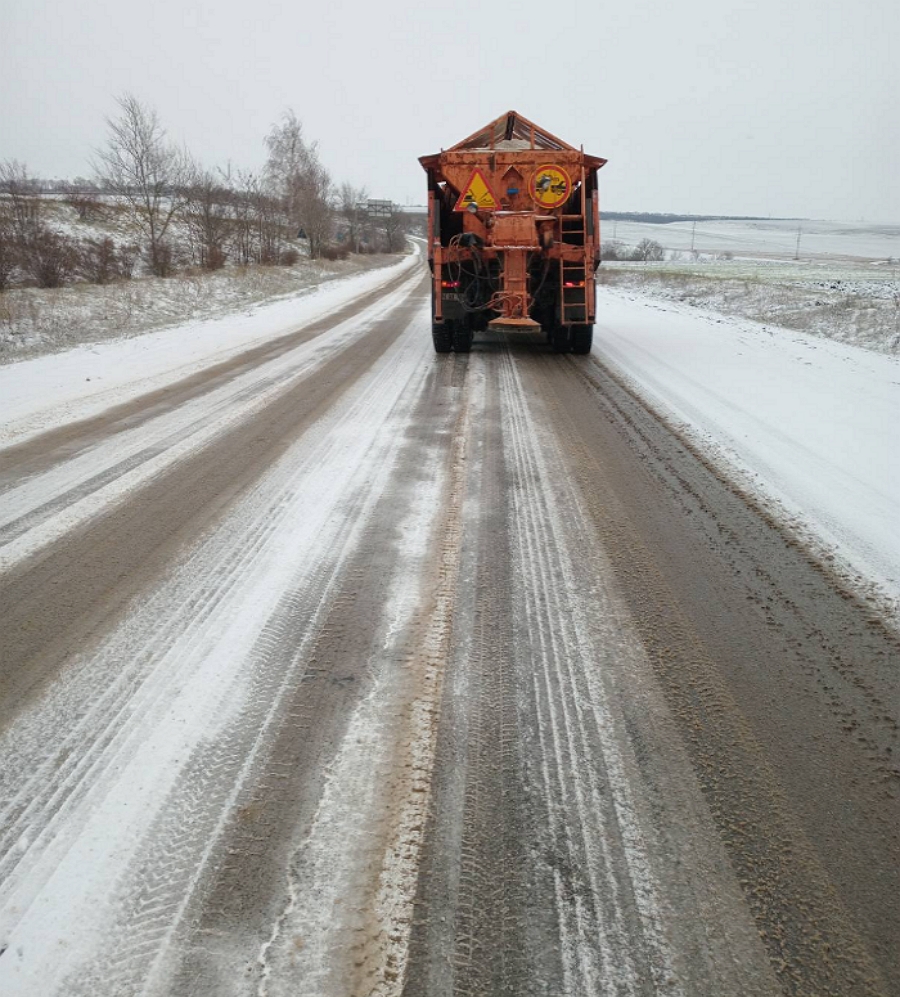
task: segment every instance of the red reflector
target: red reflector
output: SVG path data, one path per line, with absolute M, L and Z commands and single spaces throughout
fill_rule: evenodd
M 460 285 L 460 281 L 442 281 L 442 288 L 458 288 Z

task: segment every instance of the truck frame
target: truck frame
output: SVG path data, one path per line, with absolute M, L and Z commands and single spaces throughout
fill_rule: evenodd
M 428 256 L 432 277 L 432 334 L 437 353 L 470 351 L 475 333 L 484 330 L 543 332 L 556 352 L 588 353 L 591 348 L 595 315 L 594 273 L 601 260 L 597 171 L 608 161 L 567 144 L 514 111 L 509 111 L 451 148 L 419 159 L 428 176 Z

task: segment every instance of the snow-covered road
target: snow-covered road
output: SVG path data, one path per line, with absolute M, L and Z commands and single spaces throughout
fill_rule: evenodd
M 597 353 L 630 378 L 638 390 L 665 413 L 688 426 L 698 442 L 709 450 L 711 457 L 738 471 L 740 480 L 762 498 L 779 501 L 781 509 L 829 552 L 845 561 L 861 579 L 874 581 L 900 608 L 900 360 L 793 331 L 702 312 L 688 306 L 654 301 L 606 289 L 602 296 Z
M 897 860 L 900 641 L 863 589 L 868 578 L 894 596 L 900 567 L 895 531 L 900 485 L 891 434 L 897 422 L 898 366 L 892 360 L 606 292 L 593 356 L 562 358 L 531 342 L 487 338 L 468 356 L 435 357 L 429 340 L 427 283 L 414 256 L 397 266 L 242 316 L 0 367 L 0 993 L 14 997 L 370 997 L 488 994 L 773 996 L 788 991 L 886 996 L 900 984 L 900 864 Z M 834 568 L 832 549 L 865 576 L 861 584 Z

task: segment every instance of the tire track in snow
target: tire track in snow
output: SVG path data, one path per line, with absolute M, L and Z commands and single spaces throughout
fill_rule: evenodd
M 398 304 L 420 278 L 416 273 L 385 297 L 288 352 L 260 364 L 172 410 L 158 413 L 154 404 L 149 418 L 133 428 L 123 429 L 40 473 L 5 489 L 0 514 L 0 571 L 8 571 L 63 535 L 129 498 L 131 493 L 178 462 L 191 458 L 204 447 L 264 410 L 266 406 L 312 376 L 335 354 L 363 338 L 385 311 Z M 5 452 L 4 477 L 13 475 L 17 462 Z
M 616 994 L 680 994 L 661 927 L 661 907 L 646 847 L 634 811 L 619 747 L 610 734 L 609 706 L 600 695 L 601 686 L 587 684 L 586 673 L 596 659 L 580 615 L 579 591 L 566 558 L 567 534 L 559 523 L 546 486 L 553 478 L 537 444 L 540 437 L 528 411 L 518 371 L 507 352 L 499 374 L 509 429 L 510 453 L 518 484 L 513 493 L 512 523 L 522 575 L 522 593 L 532 641 L 529 667 L 541 754 L 542 790 L 552 839 L 569 858 L 554 870 L 567 993 Z
M 23 698 L 56 672 L 71 645 L 109 627 L 140 589 L 166 570 L 170 557 L 219 516 L 292 444 L 297 434 L 313 423 L 388 349 L 398 333 L 397 316 L 377 322 L 351 347 L 328 356 L 313 376 L 278 395 L 260 412 L 238 424 L 226 435 L 215 435 L 201 451 L 148 479 L 140 489 L 128 492 L 128 501 L 114 505 L 57 541 L 41 555 L 0 576 L 0 611 L 9 624 L 0 634 L 0 727 Z
M 851 652 L 867 678 L 892 681 L 881 668 L 886 642 L 875 628 L 842 627 L 841 620 L 854 620 L 854 609 L 826 585 L 799 550 L 725 479 L 720 477 L 669 428 L 591 361 L 546 367 L 528 381 L 538 382 L 553 434 L 560 440 L 564 474 L 577 484 L 584 512 L 604 546 L 668 706 L 673 725 L 682 734 L 695 775 L 779 981 L 787 993 L 879 994 L 890 992 L 859 931 L 876 910 L 895 921 L 896 892 L 877 886 L 885 895 L 874 908 L 871 883 L 863 909 L 851 920 L 845 903 L 859 887 L 860 875 L 836 889 L 847 865 L 861 856 L 840 853 L 839 868 L 823 864 L 834 843 L 828 838 L 878 843 L 884 854 L 896 851 L 896 834 L 886 848 L 880 820 L 896 806 L 883 782 L 856 779 L 872 762 L 862 758 L 858 743 L 833 752 L 831 721 L 793 659 L 813 652 L 820 627 L 831 633 L 830 650 L 817 663 L 826 668 L 831 652 Z M 876 792 L 880 801 L 862 825 L 853 807 L 847 807 L 847 821 L 831 820 L 834 786 L 842 783 L 850 797 Z M 759 621 L 751 606 L 768 567 L 783 580 L 766 599 L 774 626 Z M 806 625 L 783 642 L 780 625 L 801 604 Z M 857 636 L 880 650 L 866 665 Z M 807 805 L 822 814 L 812 825 L 797 818 Z M 846 750 L 854 751 L 857 769 L 846 783 Z M 896 865 L 882 858 L 881 881 L 886 882 Z M 875 938 L 885 930 L 877 918 L 865 929 Z M 889 943 L 879 956 L 888 963 L 897 949 Z M 874 870 L 866 859 L 863 880 Z M 854 684 L 848 691 L 851 699 L 861 692 Z
M 265 514 L 246 517 L 244 543 L 221 551 L 222 561 L 193 562 L 181 571 L 183 587 L 191 592 L 180 597 L 185 610 L 160 634 L 153 634 L 154 620 L 164 617 L 166 594 L 147 613 L 146 639 L 138 650 L 129 669 L 110 664 L 108 681 L 100 682 L 100 696 L 92 695 L 76 728 L 63 738 L 54 738 L 54 750 L 42 767 L 35 770 L 33 759 L 22 759 L 18 765 L 5 768 L 0 784 L 5 808 L 0 810 L 0 877 L 9 876 L 17 853 L 13 846 L 25 832 L 23 828 L 42 807 L 47 814 L 58 809 L 68 787 L 80 785 L 83 775 L 91 771 L 97 757 L 102 756 L 112 732 L 121 728 L 125 714 L 136 711 L 132 700 L 138 688 L 136 681 L 144 682 L 153 661 L 158 662 L 177 637 L 184 642 L 193 631 L 203 633 L 209 616 L 249 571 L 260 552 L 270 543 L 272 534 L 290 512 L 291 491 L 286 489 L 275 494 Z M 314 429 L 319 445 L 299 464 L 297 478 L 341 458 L 340 425 L 331 425 L 328 430 Z M 373 391 L 369 391 L 343 415 L 343 423 L 355 423 L 371 407 Z M 13 741 L 30 739 L 20 726 Z M 13 780 L 17 772 L 28 780 L 17 788 Z M 84 731 L 90 731 L 94 742 L 89 748 L 84 742 Z M 107 658 L 113 662 L 116 656 L 108 653 Z
M 400 608 L 386 614 L 388 633 L 373 659 L 393 655 L 400 669 L 383 660 L 370 662 L 375 678 L 370 694 L 359 703 L 328 774 L 318 808 L 300 845 L 290 857 L 285 906 L 260 950 L 258 997 L 392 997 L 401 993 L 405 973 L 419 856 L 428 807 L 438 712 L 451 633 L 459 560 L 459 526 L 465 465 L 468 410 L 464 405 L 451 428 L 450 452 L 441 454 L 448 467 L 415 500 L 419 510 L 403 516 L 406 532 L 412 535 L 426 583 L 404 608 L 396 595 L 388 602 Z M 395 582 L 408 588 L 410 571 L 401 571 Z
M 545 361 L 535 351 L 497 343 L 467 356 L 473 412 L 460 581 L 456 595 L 454 635 L 441 711 L 433 811 L 429 820 L 413 925 L 405 997 L 512 994 L 518 997 L 583 997 L 714 993 L 729 997 L 773 997 L 778 989 L 684 752 L 665 737 L 666 711 L 624 602 L 615 588 L 602 546 L 560 454 L 567 442 L 544 410 L 549 399 L 529 368 Z
M 2 932 L 14 933 L 16 920 L 26 918 L 51 877 L 57 879 L 85 847 L 103 809 L 121 822 L 114 798 L 139 760 L 157 748 L 173 772 L 186 766 L 180 750 L 197 760 L 190 747 L 191 709 L 186 709 L 185 696 L 218 690 L 198 721 L 212 732 L 229 722 L 249 696 L 247 718 L 233 721 L 244 731 L 244 746 L 212 754 L 193 772 L 216 807 L 226 789 L 233 788 L 234 761 L 245 762 L 247 732 L 260 717 L 251 704 L 273 698 L 271 689 L 253 692 L 239 668 L 255 623 L 273 612 L 268 603 L 274 586 L 296 587 L 304 606 L 285 604 L 278 610 L 291 615 L 302 631 L 327 604 L 327 593 L 389 473 L 404 417 L 396 402 L 422 359 L 424 335 L 417 325 L 375 363 L 372 373 L 346 401 L 335 399 L 333 411 L 311 430 L 183 566 L 172 587 L 167 586 L 93 657 L 80 663 L 82 701 L 71 710 L 67 697 L 74 690 L 60 688 L 60 703 L 49 702 L 49 712 L 70 710 L 71 728 L 62 768 L 56 751 L 32 769 L 35 778 L 16 787 L 9 816 L 19 823 L 9 836 L 30 846 L 7 854 L 21 868 L 4 883 Z M 157 941 L 161 917 L 171 930 L 172 898 L 185 889 L 183 861 L 167 873 L 148 869 L 134 921 L 119 925 L 136 942 L 133 958 Z M 209 829 L 210 815 L 206 810 L 183 825 L 169 825 L 170 858 L 190 852 L 180 835 L 186 832 L 195 845 Z M 48 718 L 37 710 L 9 733 L 7 748 L 24 760 L 23 729 L 32 731 L 31 751 L 40 751 L 40 736 Z M 158 786 L 142 800 L 149 813 L 138 817 L 128 834 L 138 833 L 155 806 L 164 806 L 166 771 Z M 113 676 L 138 648 L 139 653 L 96 704 L 90 697 L 104 671 Z M 266 647 L 286 647 L 275 622 L 260 638 L 259 661 L 266 662 Z M 172 732 L 173 692 L 188 734 L 179 731 L 175 746 L 165 746 Z M 166 633 L 159 633 L 156 621 L 174 599 L 179 609 Z M 400 312 L 383 322 L 388 342 L 398 335 Z M 306 564 L 296 558 L 304 544 L 315 553 Z M 243 623 L 233 612 L 247 601 Z M 101 980 L 95 992 L 116 992 Z M 118 850 L 124 854 L 136 846 L 122 842 Z M 191 813 L 191 793 L 180 799 Z M 264 592 L 261 598 L 252 598 L 254 584 Z M 51 991 L 42 984 L 32 991 L 43 995 Z M 94 869 L 101 882 L 108 871 Z M 110 915 L 98 905 L 97 917 Z M 286 529 L 293 543 L 283 543 Z

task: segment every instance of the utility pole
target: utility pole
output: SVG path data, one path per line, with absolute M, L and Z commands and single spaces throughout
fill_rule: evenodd
M 802 233 L 802 226 L 798 226 L 797 239 L 796 244 L 794 260 L 799 260 L 799 255 L 800 241 Z
M 692 225 L 692 234 L 690 251 L 693 256 L 695 245 L 695 239 L 696 219 Z

